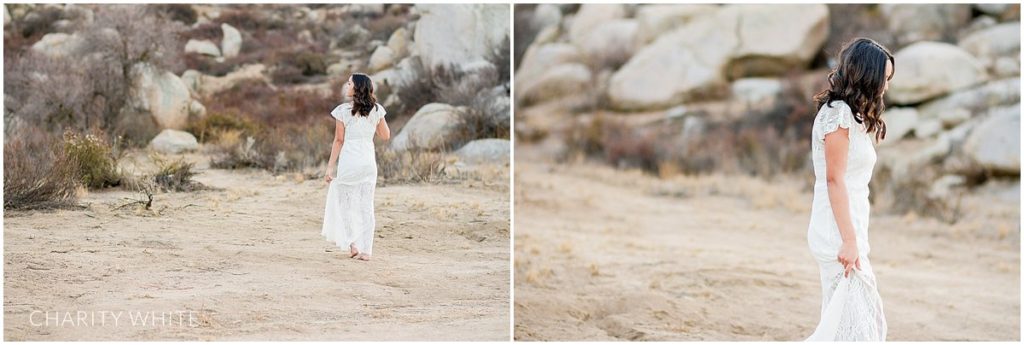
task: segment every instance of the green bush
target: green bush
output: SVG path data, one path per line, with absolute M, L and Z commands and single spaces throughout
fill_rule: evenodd
M 64 134 L 64 152 L 76 162 L 78 179 L 87 187 L 93 189 L 119 185 L 123 179 L 117 164 L 118 157 L 114 155 L 111 145 L 99 136 L 91 134 L 81 134 L 69 131 Z

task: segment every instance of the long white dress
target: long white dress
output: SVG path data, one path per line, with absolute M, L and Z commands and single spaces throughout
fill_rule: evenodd
M 823 295 L 820 322 L 808 341 L 885 341 L 887 327 L 873 269 L 868 258 L 870 251 L 868 232 L 870 206 L 868 185 L 877 158 L 872 137 L 866 130 L 865 126 L 855 121 L 850 107 L 841 99 L 819 108 L 812 129 L 812 160 L 815 176 L 814 193 L 808 233 L 808 244 L 811 253 L 819 264 Z M 836 261 L 842 240 L 830 203 L 827 187 L 824 148 L 824 136 L 835 131 L 840 127 L 849 129 L 849 146 L 845 182 L 848 191 L 850 215 L 855 232 L 862 270 L 853 270 L 849 277 L 843 277 L 843 265 Z
M 345 131 L 344 142 L 338 157 L 336 175 L 329 185 L 325 208 L 322 234 L 327 241 L 332 241 L 340 248 L 348 251 L 350 244 L 354 244 L 358 251 L 368 255 L 372 254 L 372 248 L 375 224 L 374 207 L 374 194 L 377 176 L 377 169 L 373 139 L 376 127 L 380 120 L 384 118 L 387 111 L 378 103 L 368 116 L 355 116 L 351 114 L 352 104 L 343 103 L 330 112 L 331 116 L 344 123 Z

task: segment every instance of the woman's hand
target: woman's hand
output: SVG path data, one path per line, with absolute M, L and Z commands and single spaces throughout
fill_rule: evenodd
M 858 270 L 860 270 L 859 252 L 855 241 L 844 241 L 839 251 L 837 259 L 844 267 L 844 277 L 848 277 L 850 272 L 854 267 Z
M 325 174 L 325 182 L 329 183 L 333 180 L 334 176 L 335 175 L 333 171 L 328 170 Z

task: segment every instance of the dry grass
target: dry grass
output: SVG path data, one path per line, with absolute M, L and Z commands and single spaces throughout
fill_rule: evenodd
M 34 209 L 68 207 L 73 205 L 77 202 L 76 189 L 79 184 L 77 164 L 73 158 L 65 153 L 62 143 L 51 135 L 37 128 L 30 128 L 17 136 L 6 138 L 4 146 L 4 209 Z
M 121 141 L 115 141 L 114 146 L 103 138 L 100 133 L 83 134 L 69 131 L 64 133 L 64 152 L 68 157 L 76 162 L 77 176 L 83 185 L 92 189 L 102 188 L 121 185 L 123 174 L 117 163 L 124 151 L 116 146 Z
M 153 178 L 154 183 L 164 191 L 187 192 L 204 189 L 203 185 L 191 179 L 198 173 L 193 170 L 194 163 L 188 162 L 181 158 L 170 161 L 155 154 L 150 157 L 156 163 L 158 170 Z
M 376 153 L 379 177 L 386 183 L 421 182 L 435 182 L 446 178 L 445 170 L 446 164 L 443 153 L 426 151 L 407 151 L 399 152 L 378 146 Z

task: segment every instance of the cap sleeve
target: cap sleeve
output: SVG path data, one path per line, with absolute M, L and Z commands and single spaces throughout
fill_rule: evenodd
M 384 107 L 378 103 L 377 105 L 376 103 L 377 118 L 378 123 L 380 120 L 385 118 L 386 113 L 387 113 Z
M 336 119 L 347 123 L 347 118 L 351 116 L 351 111 L 349 106 L 347 103 L 343 103 L 334 108 L 330 113 L 331 116 Z
M 817 139 L 823 142 L 824 138 L 827 134 L 838 130 L 840 127 L 850 129 L 854 122 L 852 112 L 848 105 L 844 102 L 833 102 L 830 108 L 827 103 L 819 110 L 820 124 L 819 136 Z

